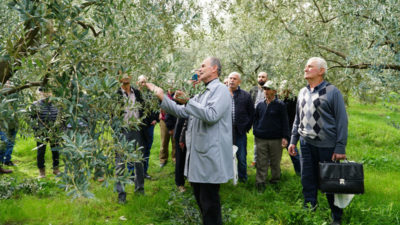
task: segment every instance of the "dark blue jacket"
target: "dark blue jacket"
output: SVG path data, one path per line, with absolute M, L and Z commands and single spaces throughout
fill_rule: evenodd
M 285 103 L 275 98 L 270 104 L 265 103 L 267 101 L 261 102 L 257 105 L 254 119 L 253 128 L 253 133 L 255 137 L 265 139 L 273 139 L 286 138 L 288 141 L 289 135 L 289 130 L 288 117 Z
M 238 134 L 242 135 L 248 132 L 251 128 L 253 122 L 254 114 L 254 104 L 249 93 L 245 91 L 240 89 L 240 87 L 239 86 L 237 90 L 233 92 L 233 95 L 235 107 L 235 121 L 232 126 L 237 127 L 235 131 L 239 133 Z

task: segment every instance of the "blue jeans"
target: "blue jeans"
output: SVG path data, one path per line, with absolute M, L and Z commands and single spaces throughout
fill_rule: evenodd
M 235 135 L 235 139 L 233 144 L 237 146 L 238 147 L 238 151 L 236 153 L 237 158 L 238 162 L 238 176 L 240 180 L 246 181 L 247 179 L 247 159 L 246 161 L 247 153 L 247 138 L 246 133 L 241 135 L 240 135 L 236 133 Z
M 303 188 L 304 204 L 311 203 L 312 206 L 316 206 L 317 202 L 318 186 L 318 174 L 319 162 L 331 162 L 331 158 L 334 152 L 334 147 L 330 148 L 323 148 L 319 147 L 309 144 L 302 138 L 300 138 L 301 156 L 300 155 L 301 165 L 301 180 Z M 334 205 L 334 194 L 326 194 L 329 205 L 331 209 L 332 216 L 334 220 L 340 220 L 343 213 L 343 210 Z
M 17 130 L 12 130 L 10 131 L 10 135 L 8 138 L 7 136 L 4 132 L 0 131 L 0 135 L 1 141 L 5 142 L 5 151 L 3 150 L 2 152 L 0 149 L 0 163 L 6 163 L 11 161 L 11 156 L 15 142 L 15 138 L 17 133 Z

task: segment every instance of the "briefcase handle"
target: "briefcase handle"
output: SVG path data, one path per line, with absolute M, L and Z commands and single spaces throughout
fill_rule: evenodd
M 347 156 L 344 160 L 343 158 L 343 162 L 345 163 L 349 163 L 351 161 L 348 161 Z M 340 163 L 340 160 L 335 160 L 331 162 L 337 163 Z M 326 162 L 328 161 L 323 161 Z

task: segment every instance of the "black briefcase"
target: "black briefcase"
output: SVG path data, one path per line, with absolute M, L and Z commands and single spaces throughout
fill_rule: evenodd
M 325 162 L 319 163 L 319 187 L 321 192 L 328 193 L 353 194 L 364 194 L 364 182 L 363 165 L 360 163 L 350 162 L 346 160 L 342 163 L 336 162 Z

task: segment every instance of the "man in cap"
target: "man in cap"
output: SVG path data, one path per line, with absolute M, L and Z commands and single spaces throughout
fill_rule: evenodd
M 263 86 L 265 97 L 265 101 L 259 103 L 256 108 L 253 126 L 253 133 L 255 137 L 255 142 L 257 147 L 256 170 L 256 186 L 258 191 L 262 192 L 265 190 L 267 175 L 268 177 L 268 167 L 271 167 L 271 176 L 270 183 L 275 184 L 280 180 L 280 173 L 281 175 L 280 165 L 282 154 L 282 148 L 286 147 L 289 134 L 288 126 L 288 119 L 285 104 L 275 97 L 277 88 L 275 83 L 272 81 L 267 81 Z

